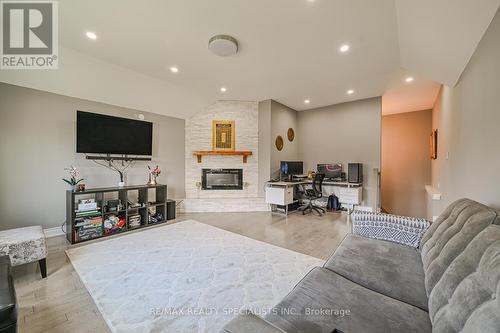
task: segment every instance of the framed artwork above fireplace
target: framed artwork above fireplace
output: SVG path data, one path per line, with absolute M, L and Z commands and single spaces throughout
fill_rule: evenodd
M 213 151 L 235 151 L 235 121 L 221 120 L 212 120 L 212 147 Z

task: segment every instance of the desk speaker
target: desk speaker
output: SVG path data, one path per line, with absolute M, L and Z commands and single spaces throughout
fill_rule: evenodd
M 176 215 L 176 201 L 172 200 L 168 199 L 170 200 L 167 200 L 167 214 L 166 219 L 169 220 L 175 219 Z
M 348 163 L 348 182 L 353 183 L 362 183 L 363 181 L 363 167 L 362 163 Z

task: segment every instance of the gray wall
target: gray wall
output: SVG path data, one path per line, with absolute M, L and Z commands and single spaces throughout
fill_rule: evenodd
M 158 182 L 168 184 L 169 196 L 175 198 L 184 198 L 184 120 L 109 105 L 5 84 L 0 84 L 0 222 L 0 229 L 36 225 L 40 225 L 44 228 L 60 226 L 65 221 L 65 190 L 69 187 L 60 179 L 67 176 L 64 168 L 74 164 L 81 172 L 87 187 L 116 186 L 119 180 L 118 174 L 84 159 L 84 155 L 75 153 L 75 136 L 76 110 L 89 111 L 134 119 L 140 113 L 145 114 L 145 120 L 154 122 L 153 160 L 150 164 L 159 164 L 162 172 Z M 147 182 L 147 162 L 138 162 L 127 173 L 126 184 L 143 184 Z
M 442 193 L 442 201 L 433 203 L 432 215 L 437 215 L 451 202 L 462 197 L 467 197 L 500 209 L 500 151 L 499 147 L 500 137 L 499 131 L 500 121 L 500 12 L 497 13 L 457 84 L 454 88 L 443 87 L 433 110 L 433 127 L 438 129 L 438 158 L 432 162 L 432 185 Z
M 429 154 L 429 138 L 432 127 L 432 109 L 423 111 L 411 112 L 382 116 L 381 173 L 381 196 L 382 208 L 391 214 L 427 218 L 427 197 L 425 186 L 431 184 L 431 162 Z
M 299 160 L 299 152 L 297 124 L 298 124 L 297 115 L 297 111 L 286 106 L 278 102 L 271 100 L 271 147 L 271 167 L 270 169 L 271 175 L 275 176 L 279 170 L 280 166 L 280 161 L 290 161 Z M 278 135 L 282 136 L 284 141 L 284 145 L 282 150 L 279 152 L 275 145 L 275 140 Z M 295 132 L 295 138 L 293 142 L 288 141 L 287 133 L 289 128 L 293 128 Z
M 364 179 L 363 205 L 376 209 L 378 192 L 377 185 L 377 175 L 373 168 L 380 169 L 381 103 L 381 98 L 380 97 L 329 106 L 302 112 L 298 112 L 298 141 L 300 157 L 304 162 L 305 170 L 315 170 L 318 163 L 325 163 L 338 162 L 343 164 L 346 170 L 348 162 L 356 162 L 363 163 Z
M 271 166 L 271 155 L 272 147 L 270 143 L 271 141 L 271 100 L 259 102 L 258 110 L 259 108 L 258 122 L 259 120 L 258 129 L 259 134 L 258 137 L 258 150 L 259 154 L 258 163 L 258 171 L 259 177 L 258 193 L 259 197 L 265 197 L 265 184 L 271 177 L 270 164 Z

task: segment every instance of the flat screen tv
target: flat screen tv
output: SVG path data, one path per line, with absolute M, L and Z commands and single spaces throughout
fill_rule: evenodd
M 153 124 L 148 122 L 80 111 L 77 111 L 77 136 L 76 140 L 77 144 L 77 153 L 121 154 L 122 155 L 141 155 L 152 156 L 152 142 Z

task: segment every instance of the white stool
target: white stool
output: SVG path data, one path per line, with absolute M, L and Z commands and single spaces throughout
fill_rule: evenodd
M 0 231 L 0 255 L 9 255 L 11 261 L 11 265 L 14 266 L 38 261 L 42 277 L 45 278 L 47 274 L 46 265 L 47 250 L 46 243 L 45 234 L 40 226 L 35 226 L 33 227 L 25 227 Z

